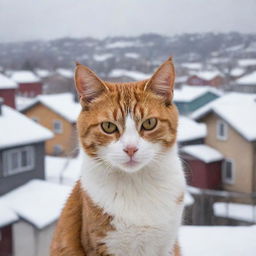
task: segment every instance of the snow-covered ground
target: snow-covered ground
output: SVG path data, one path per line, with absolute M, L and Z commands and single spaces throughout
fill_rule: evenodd
M 180 242 L 182 249 L 182 255 L 185 256 L 256 256 L 256 225 L 254 226 L 243 227 L 241 226 L 237 227 L 223 226 L 185 226 L 181 228 L 180 233 Z

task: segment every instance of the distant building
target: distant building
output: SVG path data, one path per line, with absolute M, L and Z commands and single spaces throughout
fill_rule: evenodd
M 232 88 L 234 91 L 250 93 L 256 93 L 256 71 L 255 71 L 251 73 L 243 76 L 235 81 L 235 82 L 232 87 Z
M 73 155 L 78 152 L 76 152 L 77 145 L 78 145 L 75 126 L 78 115 L 81 109 L 80 104 L 74 101 L 74 95 L 70 93 L 62 93 L 64 94 L 44 95 L 38 96 L 35 100 L 24 109 L 22 111 L 24 114 L 38 123 L 52 131 L 54 133 L 54 137 L 50 139 L 46 142 L 46 153 L 49 155 L 68 156 Z
M 18 87 L 17 83 L 16 83 L 7 77 L 2 74 L 0 74 L 0 97 L 3 98 L 3 104 L 7 105 L 15 109 L 16 107 L 15 101 L 15 97 L 16 91 Z

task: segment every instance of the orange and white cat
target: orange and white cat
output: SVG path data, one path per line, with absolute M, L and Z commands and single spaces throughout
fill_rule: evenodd
M 75 73 L 75 81 L 82 108 L 77 125 L 83 160 L 80 180 L 76 185 L 64 208 L 57 226 L 52 243 L 51 250 L 51 256 L 159 256 L 180 255 L 177 237 L 179 227 L 181 223 L 184 202 L 185 180 L 180 159 L 177 152 L 176 139 L 177 135 L 178 115 L 176 108 L 172 101 L 175 73 L 172 58 L 162 64 L 149 80 L 129 83 L 113 83 L 102 81 L 93 71 L 78 63 Z

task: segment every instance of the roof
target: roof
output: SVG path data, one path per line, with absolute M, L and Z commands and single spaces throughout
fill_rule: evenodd
M 11 74 L 11 79 L 15 81 L 17 83 L 35 83 L 40 82 L 39 76 L 38 78 L 32 71 L 21 70 L 23 71 L 13 71 Z
M 47 77 L 51 75 L 51 72 L 49 70 L 41 69 L 36 69 L 35 71 L 37 75 L 41 78 L 43 78 Z
M 187 63 L 182 63 L 181 66 L 185 68 L 190 69 L 198 70 L 202 69 L 202 63 L 196 62 L 189 62 Z
M 189 118 L 184 116 L 180 116 L 179 120 L 178 133 L 178 141 L 180 142 L 184 142 L 193 140 L 200 139 L 205 137 L 207 133 L 207 129 L 205 124 L 199 123 Z
M 244 74 L 245 72 L 246 71 L 242 68 L 234 68 L 230 71 L 230 75 L 232 76 L 236 76 L 234 77 L 239 76 L 240 76 Z
M 239 60 L 238 61 L 238 65 L 242 67 L 255 66 L 256 66 L 256 59 L 241 59 Z
M 240 78 L 236 80 L 236 83 L 240 85 L 251 85 L 256 86 L 256 71 L 253 72 Z
M 15 110 L 7 106 L 3 105 L 2 108 L 2 113 L 0 116 L 0 126 L 1 130 L 0 135 L 0 148 L 3 148 L 15 146 L 39 142 L 47 140 L 53 137 L 53 133 L 46 128 L 36 123 L 22 114 Z
M 78 116 L 81 110 L 81 108 L 80 104 L 74 101 L 74 95 L 71 93 L 60 93 L 62 94 L 41 95 L 37 96 L 33 102 L 25 107 L 25 108 L 21 110 L 24 111 L 32 107 L 38 103 L 40 103 L 44 105 L 53 111 L 61 116 L 68 121 L 73 123 L 76 122 Z
M 177 102 L 190 102 L 196 99 L 209 92 L 215 94 L 216 96 L 220 96 L 222 93 L 218 90 L 209 86 L 194 86 L 184 85 L 179 89 L 175 89 L 174 92 L 174 101 Z
M 0 228 L 8 225 L 18 220 L 19 219 L 17 214 L 10 208 L 7 205 L 0 201 Z
M 54 222 L 58 219 L 65 202 L 71 190 L 71 187 L 55 184 L 41 180 L 32 180 L 27 183 L 0 197 L 0 202 L 6 205 L 20 217 L 25 220 L 32 224 L 39 229 L 41 229 L 49 225 Z
M 194 157 L 206 163 L 209 163 L 219 161 L 223 159 L 223 155 L 218 151 L 206 145 L 202 145 L 204 144 L 200 145 L 191 145 L 182 147 L 181 151 Z
M 256 94 L 248 94 L 244 93 L 232 92 L 233 93 L 228 93 L 221 97 L 209 103 L 195 111 L 191 116 L 194 120 L 199 120 L 210 113 L 213 112 L 223 119 L 248 141 L 252 141 L 256 140 L 256 131 L 255 127 L 256 121 Z
M 71 70 L 70 69 L 58 68 L 56 71 L 57 73 L 66 78 L 73 79 L 74 75 L 74 72 Z
M 136 71 L 132 71 L 121 69 L 116 69 L 112 70 L 109 74 L 108 77 L 113 77 L 111 78 L 126 76 L 124 77 L 129 77 L 135 80 L 143 80 L 147 79 L 152 75 Z
M 96 61 L 101 62 L 106 61 L 108 59 L 113 57 L 113 54 L 109 53 L 104 53 L 106 54 L 97 54 L 93 55 L 93 59 Z
M 17 83 L 13 81 L 4 75 L 0 73 L 0 89 L 14 89 L 18 87 Z
M 221 76 L 221 73 L 218 71 L 214 70 L 211 70 L 207 71 L 201 71 L 196 73 L 195 75 L 205 80 L 211 80 L 216 77 L 219 76 Z

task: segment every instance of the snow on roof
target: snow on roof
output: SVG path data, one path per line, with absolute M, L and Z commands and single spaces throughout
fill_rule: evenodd
M 66 78 L 70 78 L 69 79 L 74 77 L 74 72 L 71 70 L 69 69 L 59 68 L 55 70 L 57 71 L 56 72 L 60 75 Z
M 240 78 L 236 80 L 236 83 L 240 85 L 251 85 L 256 86 L 256 71 L 253 72 Z
M 125 53 L 125 57 L 130 58 L 136 59 L 139 58 L 139 54 L 138 53 L 128 52 L 129 53 Z
M 4 195 L 0 197 L 0 201 L 7 205 L 11 209 L 16 212 L 16 214 L 27 221 L 31 223 L 39 229 L 41 229 L 56 221 L 58 219 L 65 202 L 67 198 L 71 191 L 71 187 L 62 185 L 55 184 L 41 180 L 32 180 L 24 185 L 19 187 Z
M 135 80 L 143 80 L 147 79 L 152 75 L 150 74 L 146 74 L 141 72 L 135 71 L 130 71 L 122 69 L 115 69 L 111 71 L 108 76 L 113 78 L 117 77 L 121 77 L 124 76 L 129 77 Z
M 186 83 L 188 78 L 187 76 L 177 76 L 175 79 L 175 83 Z
M 81 110 L 81 108 L 80 104 L 74 101 L 74 97 L 72 93 L 60 93 L 62 94 L 41 95 L 40 95 L 36 97 L 34 102 L 33 102 L 25 108 L 21 110 L 23 110 L 23 111 L 33 106 L 38 103 L 40 103 L 44 105 L 67 120 L 72 123 L 76 122 L 78 116 Z
M 205 137 L 207 132 L 206 125 L 201 123 L 198 123 L 193 120 L 189 118 L 184 116 L 180 116 L 179 120 L 178 133 L 178 142 L 184 142 L 198 139 L 203 138 Z
M 137 42 L 133 41 L 115 41 L 117 42 L 110 43 L 106 45 L 106 48 L 110 49 L 117 48 L 123 48 L 132 47 L 139 46 Z
M 184 226 L 180 228 L 179 235 L 179 240 L 183 256 L 225 256 L 239 256 L 243 255 L 250 256 L 254 256 L 256 251 L 256 245 L 255 241 L 256 233 L 256 225 L 252 226 Z
M 222 93 L 218 90 L 209 86 L 194 86 L 184 85 L 179 89 L 175 89 L 174 92 L 174 101 L 177 102 L 189 102 L 194 100 L 209 92 L 210 92 L 218 96 L 220 96 Z
M 101 62 L 106 61 L 108 59 L 113 57 L 113 54 L 109 53 L 104 53 L 106 54 L 97 54 L 93 55 L 93 59 L 96 61 Z
M 256 66 L 256 59 L 241 59 L 238 61 L 238 65 L 242 67 L 255 66 Z
M 37 75 L 41 78 L 44 78 L 50 76 L 51 72 L 49 70 L 41 69 L 36 69 L 35 71 Z
M 244 74 L 245 72 L 246 71 L 242 68 L 235 68 L 231 70 L 230 75 L 232 76 L 236 76 L 234 77 L 239 76 L 240 76 Z
M 201 71 L 196 73 L 195 75 L 205 80 L 210 80 L 218 76 L 221 76 L 221 73 L 218 71 L 214 70 L 210 70 L 208 71 Z
M 49 130 L 33 121 L 17 111 L 7 106 L 3 105 L 2 108 L 2 113 L 0 116 L 0 148 L 10 147 L 13 146 L 34 143 L 44 141 L 53 137 L 53 133 Z
M 255 127 L 256 121 L 256 94 L 248 94 L 244 93 L 232 92 L 233 93 L 228 93 L 221 97 L 209 103 L 192 113 L 191 117 L 196 120 L 200 119 L 209 113 L 213 111 L 223 119 L 241 134 L 246 140 L 252 141 L 256 140 L 256 131 Z
M 21 111 L 22 110 L 31 105 L 34 103 L 35 103 L 36 99 L 35 98 L 31 98 L 20 96 L 15 96 L 15 102 L 17 110 Z
M 21 70 L 23 71 L 13 71 L 11 74 L 11 79 L 15 81 L 17 83 L 35 83 L 40 82 L 39 76 L 38 78 L 32 71 Z
M 0 89 L 14 89 L 18 87 L 17 83 L 13 81 L 4 75 L 0 73 Z
M 181 66 L 185 68 L 190 69 L 198 70 L 202 69 L 202 63 L 194 62 L 189 62 L 187 63 L 182 63 Z
M 0 200 L 0 228 L 4 226 L 6 226 L 18 220 L 19 219 L 16 213 Z
M 256 216 L 254 216 L 254 212 L 256 211 L 256 206 L 246 204 L 232 203 L 216 202 L 218 203 L 214 203 L 214 212 L 215 216 L 222 217 L 228 217 L 234 219 L 241 220 L 245 221 L 252 222 L 256 223 Z
M 219 161 L 223 159 L 223 155 L 221 153 L 214 149 L 206 145 L 188 145 L 190 146 L 186 146 L 182 147 L 181 151 L 194 157 L 206 163 L 209 163 Z

